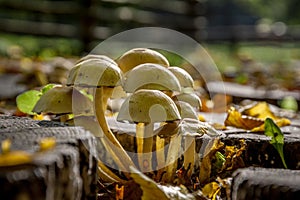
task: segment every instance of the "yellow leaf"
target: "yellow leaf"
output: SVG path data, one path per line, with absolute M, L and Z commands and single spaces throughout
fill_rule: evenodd
M 226 119 L 224 123 L 227 126 L 231 126 L 248 130 L 250 130 L 263 124 L 264 124 L 264 121 L 260 119 L 243 115 L 234 108 L 232 107 L 228 110 L 228 114 Z
M 236 146 L 226 146 L 225 149 L 225 153 L 226 159 L 223 165 L 221 170 L 218 172 L 221 173 L 222 171 L 229 170 L 234 170 L 241 167 L 245 167 L 245 166 L 244 162 L 241 156 L 243 152 L 246 148 L 246 144 L 244 139 L 240 140 L 240 147 Z
M 33 116 L 33 119 L 36 120 L 44 120 L 45 116 L 42 114 L 37 114 Z
M 219 184 L 215 182 L 213 182 L 206 184 L 202 189 L 202 191 L 203 195 L 204 195 L 210 199 L 215 200 L 217 196 L 220 192 L 221 187 L 220 186 Z
M 268 104 L 265 102 L 258 102 L 258 103 L 242 112 L 245 114 L 239 113 L 236 109 L 232 107 L 228 110 L 228 114 L 226 119 L 224 123 L 227 126 L 231 126 L 244 129 L 246 130 L 250 130 L 254 132 L 260 131 L 264 131 L 264 121 L 266 118 L 270 118 L 274 120 L 276 124 L 280 127 L 288 125 L 291 123 L 289 119 L 284 118 L 280 118 L 274 115 L 271 111 Z
M 13 151 L 8 153 L 0 155 L 0 166 L 5 167 L 17 165 L 29 163 L 32 161 L 32 158 L 31 154 L 28 153 L 23 151 Z
M 250 116 L 261 119 L 266 120 L 264 119 L 269 118 L 276 119 L 276 117 L 271 111 L 268 104 L 265 102 L 258 102 L 258 103 L 254 105 L 254 106 L 250 108 L 245 110 L 243 113 L 249 116 Z
M 51 137 L 46 137 L 48 138 L 43 138 L 40 142 L 40 151 L 44 151 L 49 150 L 54 148 L 56 144 L 56 142 L 55 138 Z
M 219 138 L 217 138 L 210 142 L 210 143 L 212 142 L 211 148 L 210 146 L 209 148 L 209 144 L 204 153 L 204 156 L 201 162 L 200 169 L 199 180 L 201 184 L 208 182 L 210 177 L 212 164 L 211 161 L 212 161 L 214 156 L 215 156 L 215 153 L 221 149 L 224 145 Z

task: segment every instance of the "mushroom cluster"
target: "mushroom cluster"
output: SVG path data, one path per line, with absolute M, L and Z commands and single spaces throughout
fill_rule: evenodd
M 178 160 L 183 151 L 184 159 L 183 166 L 190 177 L 193 172 L 194 163 L 196 159 L 195 144 L 195 137 L 200 136 L 205 133 L 204 125 L 198 119 L 197 111 L 201 110 L 201 101 L 194 91 L 193 79 L 189 73 L 182 68 L 175 66 L 171 66 L 167 58 L 157 51 L 145 48 L 136 48 L 126 52 L 115 60 L 103 55 L 88 55 L 77 61 L 69 73 L 66 86 L 56 87 L 45 93 L 35 107 L 34 112 L 49 112 L 47 106 L 43 106 L 47 100 L 49 104 L 58 104 L 57 108 L 63 107 L 61 113 L 68 113 L 73 112 L 75 124 L 83 126 L 100 139 L 113 161 L 126 178 L 130 178 L 130 172 L 133 167 L 149 174 L 153 179 L 170 183 L 174 181 L 178 167 Z M 106 114 L 108 102 L 115 91 L 121 89 L 123 102 L 118 111 L 116 121 L 136 124 L 135 139 L 136 148 L 134 152 L 128 153 L 112 131 L 108 123 Z M 122 181 L 122 176 L 117 176 L 106 166 L 104 161 L 99 161 L 100 177 L 106 180 L 115 180 Z M 86 91 L 93 95 L 93 102 L 79 91 Z M 59 99 L 55 98 L 58 93 L 62 94 Z M 74 96 L 69 96 L 70 91 Z

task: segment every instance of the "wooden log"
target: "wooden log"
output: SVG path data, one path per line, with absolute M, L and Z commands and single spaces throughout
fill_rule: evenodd
M 250 168 L 240 169 L 233 173 L 233 177 L 231 193 L 231 200 L 247 200 L 258 199 L 271 200 L 294 199 L 298 199 L 300 195 L 300 171 L 296 170 L 275 169 L 257 168 L 252 167 Z

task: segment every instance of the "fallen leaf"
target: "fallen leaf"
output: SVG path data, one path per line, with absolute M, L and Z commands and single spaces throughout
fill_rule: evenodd
M 244 150 L 246 150 L 246 144 L 244 139 L 243 139 L 241 140 L 240 141 L 240 147 L 236 146 L 226 146 L 225 149 L 225 161 L 219 173 L 221 173 L 225 171 L 232 171 L 234 170 L 245 166 L 244 162 L 241 156 Z
M 224 124 L 227 126 L 231 126 L 248 130 L 261 126 L 264 122 L 262 119 L 260 119 L 243 115 L 239 112 L 233 107 L 232 107 L 228 110 L 228 114 L 226 119 L 225 120 Z
M 212 139 L 210 143 L 212 143 L 211 147 L 208 146 L 210 146 L 209 143 L 204 153 L 204 156 L 201 162 L 200 169 L 199 180 L 201 184 L 208 183 L 210 178 L 212 166 L 212 161 L 217 151 L 218 151 L 224 147 L 224 145 L 219 138 L 215 138 L 213 141 Z
M 215 200 L 217 199 L 217 195 L 221 194 L 220 193 L 221 188 L 219 184 L 216 182 L 212 182 L 207 184 L 202 188 L 202 191 L 203 195 L 204 195 L 210 199 Z
M 231 126 L 244 129 L 246 130 L 250 130 L 253 132 L 264 131 L 264 122 L 266 118 L 270 118 L 274 120 L 277 125 L 281 127 L 284 126 L 290 125 L 290 120 L 285 118 L 280 118 L 273 114 L 269 106 L 266 102 L 258 102 L 258 103 L 251 107 L 243 111 L 243 114 L 235 109 L 236 108 L 232 107 L 228 110 L 228 114 L 226 119 L 225 120 L 224 124 L 227 126 Z
M 132 167 L 130 167 L 131 171 L 131 176 L 136 183 L 139 184 L 143 192 L 141 199 L 144 200 L 158 200 L 156 199 L 163 200 L 170 200 L 168 199 L 177 200 L 194 200 L 195 198 L 193 194 L 188 193 L 188 190 L 182 184 L 180 187 L 176 186 L 169 186 L 161 185 L 157 183 L 145 175 L 143 173 Z
M 247 109 L 243 111 L 243 114 L 257 118 L 265 120 L 268 117 L 274 119 L 276 119 L 276 117 L 271 111 L 269 105 L 265 102 L 259 102 L 252 106 L 252 107 Z

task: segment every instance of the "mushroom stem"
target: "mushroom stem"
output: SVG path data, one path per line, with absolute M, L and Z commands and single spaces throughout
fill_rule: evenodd
M 195 161 L 195 138 L 192 136 L 186 136 L 185 138 L 184 145 L 185 149 L 184 156 L 184 163 L 183 165 L 185 170 L 187 170 L 190 164 L 190 167 L 187 173 L 188 177 L 191 177 L 191 173 L 192 174 Z
M 180 148 L 181 144 L 181 141 L 182 135 L 178 133 L 177 134 L 171 137 L 169 145 L 167 157 L 166 162 L 167 166 L 166 169 L 166 173 L 163 177 L 163 181 L 168 183 L 172 183 L 174 179 L 177 168 L 178 158 Z
M 144 130 L 143 147 L 143 152 L 141 158 L 143 159 L 139 162 L 141 163 L 142 161 L 142 170 L 147 172 L 151 172 L 152 170 L 152 157 L 153 139 L 153 133 L 154 123 L 145 123 L 144 126 Z
M 163 175 L 163 173 L 165 165 L 165 156 L 164 151 L 165 143 L 165 139 L 160 137 L 157 134 L 156 137 L 156 150 L 157 166 L 157 173 L 158 173 L 156 177 L 157 177 L 157 180 L 160 180 L 162 175 Z
M 98 168 L 97 172 L 99 177 L 104 181 L 109 182 L 119 182 L 124 184 L 127 181 L 125 181 L 120 178 L 115 174 L 107 167 L 100 161 L 98 161 Z
M 67 114 L 64 114 L 60 116 L 60 122 L 64 122 L 63 123 L 67 122 L 69 118 Z
M 102 86 L 103 92 L 102 100 L 103 102 L 103 108 L 104 112 L 106 111 L 107 107 L 108 100 L 112 95 L 114 88 L 112 87 L 108 87 Z
M 136 139 L 137 147 L 138 161 L 140 169 L 142 169 L 143 165 L 143 161 L 142 157 L 143 153 L 143 145 L 144 129 L 144 123 L 138 123 L 136 126 Z
M 114 156 L 113 157 L 115 161 L 121 169 L 123 171 L 127 170 L 128 173 L 129 171 L 129 167 L 131 166 L 135 166 L 131 159 L 114 135 L 110 129 L 106 120 L 104 106 L 106 104 L 103 100 L 103 96 L 105 96 L 108 94 L 103 94 L 104 91 L 102 87 L 100 87 L 96 89 L 95 94 L 95 111 L 97 120 L 106 138 L 110 144 L 106 146 L 110 147 L 109 148 L 108 151 L 114 155 L 118 155 L 118 157 L 122 158 L 122 162 L 120 162 L 120 160 Z M 116 151 L 118 152 L 113 152 Z

